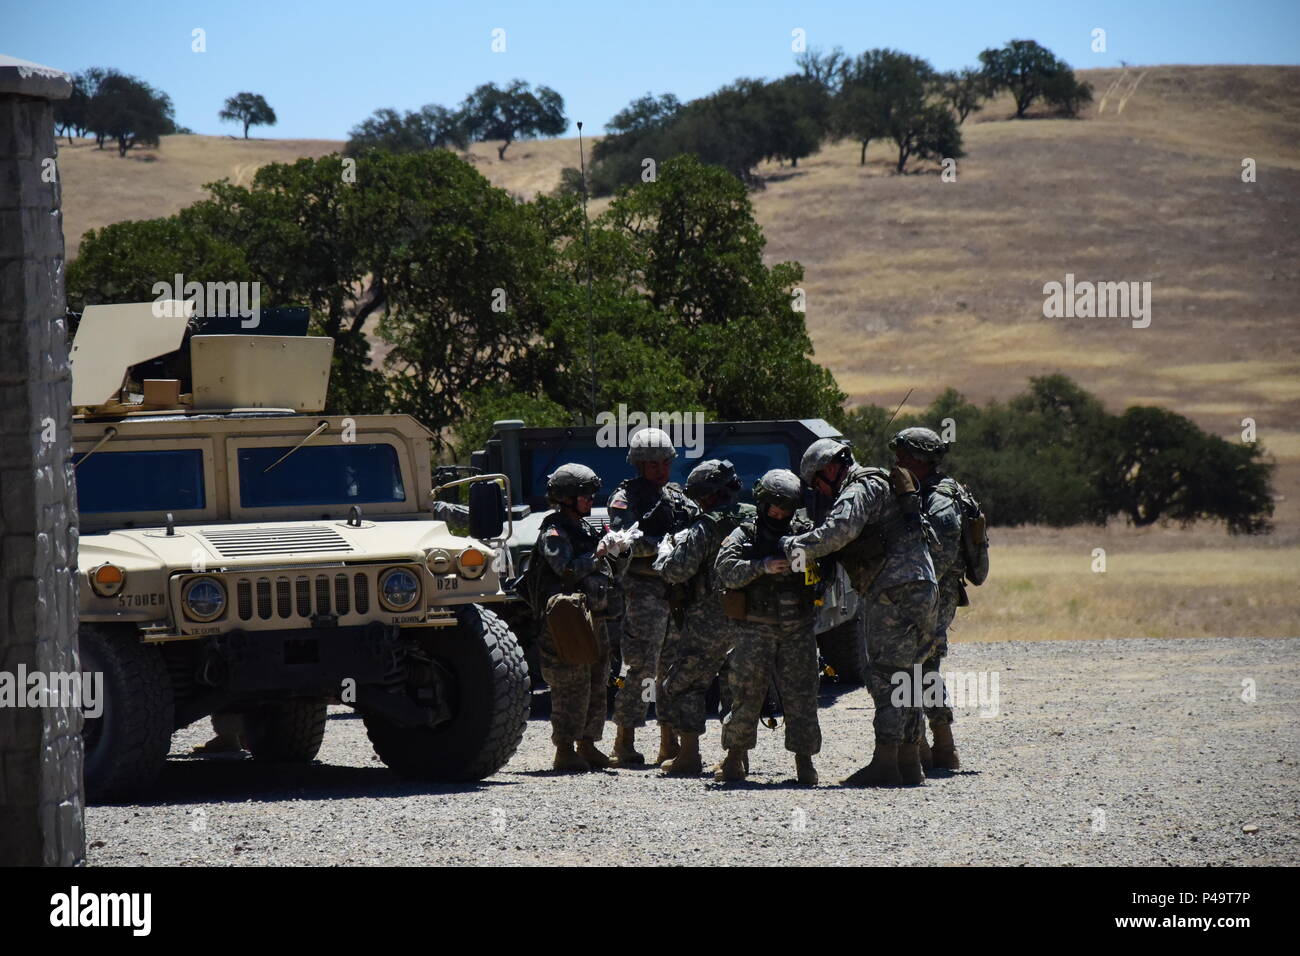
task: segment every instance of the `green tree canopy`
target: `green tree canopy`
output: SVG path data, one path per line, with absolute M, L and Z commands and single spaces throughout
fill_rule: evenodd
M 867 147 L 872 139 L 891 139 L 897 149 L 896 171 L 902 172 L 910 158 L 959 157 L 963 155 L 961 137 L 954 120 L 942 105 L 942 79 L 924 59 L 890 49 L 872 49 L 845 63 L 833 115 L 833 127 L 837 135 L 852 139 L 861 145 L 860 164 L 865 164 Z
M 958 72 L 950 72 L 942 74 L 942 97 L 955 114 L 959 127 L 969 115 L 982 109 L 982 103 L 988 96 L 988 81 L 983 72 L 970 68 L 964 68 Z
M 503 89 L 492 83 L 482 84 L 467 96 L 459 111 L 466 133 L 475 141 L 501 140 L 498 155 L 502 161 L 509 145 L 517 139 L 527 139 L 539 136 L 558 136 L 566 130 L 568 125 L 562 97 L 553 89 L 539 84 L 534 92 L 524 80 L 516 79 Z
M 134 145 L 158 145 L 161 136 L 174 131 L 173 106 L 168 96 L 137 77 L 122 74 L 112 70 L 104 70 L 95 77 L 94 91 L 86 105 L 86 128 L 95 133 L 101 149 L 105 140 L 114 139 L 118 142 L 119 155 L 124 157 Z
M 227 98 L 218 118 L 224 121 L 242 122 L 243 126 L 243 138 L 248 140 L 248 130 L 251 125 L 274 125 L 278 122 L 275 112 L 268 104 L 262 95 L 248 92 L 242 92 Z
M 1028 108 L 1039 98 L 1072 116 L 1081 104 L 1091 99 L 1091 88 L 1087 83 L 1078 83 L 1070 66 L 1033 40 L 1011 40 L 1005 47 L 985 49 L 979 56 L 990 95 L 1008 89 L 1016 104 L 1016 118 L 1023 118 Z
M 437 104 L 427 104 L 417 111 L 409 111 L 403 114 L 387 108 L 377 110 L 370 117 L 351 129 L 345 154 L 354 158 L 369 150 L 378 149 L 394 152 L 413 152 L 437 148 L 454 148 L 463 149 L 469 144 L 462 116 L 457 112 Z
M 1171 520 L 1185 525 L 1198 520 L 1223 521 L 1230 533 L 1263 533 L 1269 531 L 1273 507 L 1271 477 L 1273 467 L 1257 444 L 1235 444 L 1205 432 L 1185 417 L 1161 408 L 1136 405 L 1118 416 L 1107 413 L 1099 401 L 1068 378 L 1059 374 L 1030 379 L 1029 388 L 1006 403 L 992 402 L 980 408 L 949 388 L 920 415 L 903 415 L 886 427 L 888 410 L 867 404 L 845 415 L 843 430 L 854 442 L 859 460 L 880 464 L 893 460 L 886 446 L 889 436 L 910 425 L 925 425 L 953 439 L 944 468 L 972 488 L 994 525 L 1103 523 L 1119 514 L 1138 527 Z

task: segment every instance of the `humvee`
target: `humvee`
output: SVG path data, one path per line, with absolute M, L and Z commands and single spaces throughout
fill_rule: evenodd
M 607 524 L 607 498 L 624 478 L 633 475 L 624 447 L 600 445 L 597 426 L 526 427 L 521 420 L 497 421 L 484 448 L 471 454 L 471 472 L 508 474 L 515 517 L 508 543 L 515 567 L 520 567 L 535 544 L 541 522 L 549 508 L 545 492 L 547 475 L 566 462 L 584 463 L 602 477 L 602 487 L 587 522 L 599 529 Z M 840 432 L 822 419 L 705 423 L 698 453 L 689 458 L 682 449 L 673 463 L 672 480 L 683 485 L 691 469 L 708 458 L 726 458 L 734 464 L 744 486 L 744 500 L 752 503 L 752 486 L 763 473 L 774 468 L 788 468 L 796 473 L 804 450 L 819 437 L 843 438 Z M 820 586 L 816 631 L 822 656 L 831 674 L 846 683 L 862 684 L 867 676 L 865 610 L 843 569 L 827 561 L 827 571 Z M 534 624 L 522 601 L 503 609 L 516 633 L 525 640 L 536 680 L 539 670 L 535 657 Z M 809 491 L 805 507 L 808 514 L 818 518 L 816 496 Z
M 323 416 L 333 340 L 306 335 L 306 313 L 264 318 L 259 328 L 188 318 L 192 308 L 177 302 L 174 318 L 147 304 L 87 307 L 72 342 L 74 464 L 80 516 L 80 667 L 104 675 L 103 714 L 84 720 L 86 792 L 91 800 L 140 797 L 156 783 L 175 730 L 211 715 L 234 716 L 254 760 L 302 763 L 313 761 L 321 744 L 331 699 L 359 711 L 376 754 L 391 769 L 408 778 L 445 781 L 477 780 L 498 771 L 515 752 L 527 724 L 528 668 L 517 637 L 490 608 L 510 599 L 501 584 L 511 573 L 503 475 L 470 477 L 470 537 L 457 536 L 432 515 L 431 432 L 408 415 Z

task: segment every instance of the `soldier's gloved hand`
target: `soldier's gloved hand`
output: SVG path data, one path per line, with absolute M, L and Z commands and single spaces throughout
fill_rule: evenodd
M 775 555 L 765 558 L 763 564 L 763 569 L 766 574 L 776 574 L 785 573 L 790 570 L 790 561 L 783 557 Z
M 674 546 L 674 539 L 673 535 L 665 535 L 660 541 L 657 549 L 656 560 L 662 560 L 667 558 L 672 553 Z
M 607 554 L 613 557 L 617 557 L 626 550 L 629 544 L 625 537 L 618 532 L 610 531 L 603 536 L 597 547 L 597 556 L 603 556 Z

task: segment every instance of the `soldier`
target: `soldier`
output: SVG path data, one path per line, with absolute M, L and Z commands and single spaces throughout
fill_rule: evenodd
M 695 510 L 678 486 L 668 481 L 676 451 L 668 435 L 658 428 L 643 428 L 630 437 L 627 461 L 637 469 L 637 476 L 620 484 L 608 502 L 609 525 L 612 531 L 625 531 L 635 524 L 643 535 L 632 547 L 630 568 L 625 583 L 625 607 L 620 648 L 627 671 L 614 702 L 614 720 L 618 726 L 613 755 L 619 765 L 643 764 L 646 758 L 635 749 L 635 729 L 645 724 L 650 699 L 658 699 L 662 690 L 661 658 L 670 629 L 669 610 L 664 580 L 652 566 L 662 537 L 684 529 L 693 518 Z M 679 747 L 671 725 L 659 717 L 660 745 L 657 764 L 675 756 Z
M 875 749 L 871 762 L 842 782 L 850 786 L 921 785 L 925 780 L 919 757 L 919 742 L 923 731 L 920 691 L 912 671 L 929 656 L 934 637 L 934 619 L 937 584 L 928 546 L 927 531 L 913 477 L 902 469 L 887 471 L 857 465 L 847 444 L 826 437 L 813 443 L 805 452 L 800 467 L 804 482 L 824 496 L 836 499 L 828 514 L 814 530 L 781 539 L 783 552 L 795 565 L 835 553 L 868 606 L 867 633 L 870 667 L 868 685 L 875 704 Z M 899 700 L 893 699 L 897 675 L 907 675 Z
M 680 736 L 679 754 L 662 764 L 663 771 L 672 775 L 699 775 L 703 769 L 698 740 L 705 730 L 705 694 L 721 668 L 734 642 L 736 627 L 723 613 L 715 580 L 714 563 L 722 540 L 745 520 L 754 518 L 753 509 L 738 502 L 742 484 L 730 461 L 710 459 L 695 467 L 688 476 L 685 492 L 702 511 L 685 531 L 662 539 L 654 566 L 672 589 L 673 615 L 685 612 L 678 620 L 682 633 L 663 681 L 663 694 L 656 703 L 661 723 L 669 723 Z
M 923 682 L 929 689 L 929 698 L 942 701 L 938 705 L 927 703 L 924 708 L 935 742 L 933 748 L 928 745 L 923 729 L 920 741 L 920 758 L 924 768 L 958 769 L 960 764 L 951 729 L 953 718 L 939 668 L 940 661 L 947 653 L 948 630 L 957 607 L 968 605 L 964 579 L 967 570 L 962 551 L 964 502 L 969 501 L 975 514 L 979 506 L 961 484 L 943 472 L 940 464 L 948 447 L 938 434 L 927 428 L 913 427 L 902 430 L 891 439 L 889 446 L 900 466 L 909 470 L 918 480 L 926 514 L 938 544 L 931 552 L 938 584 L 936 608 L 936 646 L 923 665 Z
M 542 673 L 551 690 L 552 740 L 556 747 L 554 768 L 562 772 L 578 772 L 609 767 L 611 760 L 594 745 L 602 736 L 607 703 L 605 691 L 609 668 L 609 646 L 602 613 L 611 613 L 619 605 L 619 578 L 623 570 L 608 540 L 581 520 L 591 512 L 594 496 L 600 488 L 599 476 L 582 464 L 565 464 L 547 478 L 547 496 L 557 508 L 541 522 L 536 550 L 543 559 L 539 589 L 545 599 L 557 594 L 580 592 L 587 595 L 593 615 L 598 660 L 590 664 L 574 664 L 562 660 L 550 620 L 544 621 L 540 638 Z
M 814 786 L 818 780 L 812 756 L 820 751 L 821 736 L 817 715 L 819 675 L 813 592 L 802 571 L 794 571 L 780 546 L 788 535 L 806 532 L 812 524 L 795 515 L 803 495 L 797 476 L 779 468 L 765 473 L 754 486 L 758 515 L 731 532 L 720 547 L 715 567 L 719 585 L 743 595 L 743 624 L 738 621 L 736 643 L 730 661 L 731 712 L 724 718 L 722 741 L 727 753 L 714 778 L 721 782 L 743 780 L 748 770 L 747 752 L 757 744 L 757 725 L 770 681 L 775 678 L 785 714 L 785 747 L 795 755 L 798 783 Z M 729 615 L 739 615 L 738 596 L 731 596 Z

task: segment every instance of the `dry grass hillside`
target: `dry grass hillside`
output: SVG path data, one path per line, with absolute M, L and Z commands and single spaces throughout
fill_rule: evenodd
M 1279 533 L 1266 543 L 1175 533 L 1154 549 L 1150 531 L 1115 539 L 1152 554 L 1201 552 L 1205 580 L 1224 561 L 1254 561 L 1294 580 L 1300 561 L 1295 519 L 1300 516 L 1300 146 L 1300 67 L 1163 67 L 1084 71 L 1097 93 L 1084 118 L 1010 121 L 1010 101 L 990 103 L 963 126 L 966 149 L 955 183 L 942 182 L 934 165 L 897 177 L 886 143 L 872 144 L 865 169 L 853 144 L 830 145 L 795 168 L 762 169 L 767 187 L 752 194 L 773 261 L 796 259 L 805 265 L 809 326 L 818 354 L 853 400 L 893 405 L 913 386 L 912 408 L 920 408 L 950 384 L 978 402 L 1020 390 L 1029 376 L 1059 370 L 1073 376 L 1117 410 L 1137 401 L 1166 405 L 1225 437 L 1237 437 L 1244 417 L 1256 419 L 1260 439 L 1279 461 Z M 169 137 L 161 148 L 124 160 L 83 143 L 60 149 L 69 254 L 87 228 L 118 220 L 167 214 L 200 197 L 202 183 L 224 176 L 244 183 L 259 164 L 327 153 L 342 146 L 335 142 Z M 1152 324 L 1139 330 L 1122 318 L 1047 319 L 1042 316 L 1044 282 L 1062 281 L 1068 272 L 1079 280 L 1152 282 Z M 493 144 L 477 144 L 468 155 L 495 184 L 526 197 L 556 186 L 562 167 L 577 165 L 577 140 L 514 143 L 502 163 Z M 1184 616 L 1209 633 L 1294 633 L 1300 606 L 1269 597 L 1282 582 L 1258 579 L 1254 597 L 1223 595 L 1226 605 L 1192 601 Z M 1075 612 L 1134 622 L 1143 605 L 1162 607 L 1158 589 L 1146 600 L 1140 587 L 1108 612 L 1081 593 Z M 1060 543 L 1032 537 L 1014 537 L 1022 567 L 1051 576 L 1039 559 Z M 1252 600 L 1268 608 L 1272 626 L 1236 613 Z M 1257 162 L 1257 182 L 1241 182 L 1242 160 Z M 991 636 L 1009 622 L 984 619 Z M 1037 612 L 1030 601 L 1024 614 L 1031 628 Z M 1195 575 L 1162 583 L 1193 585 Z

